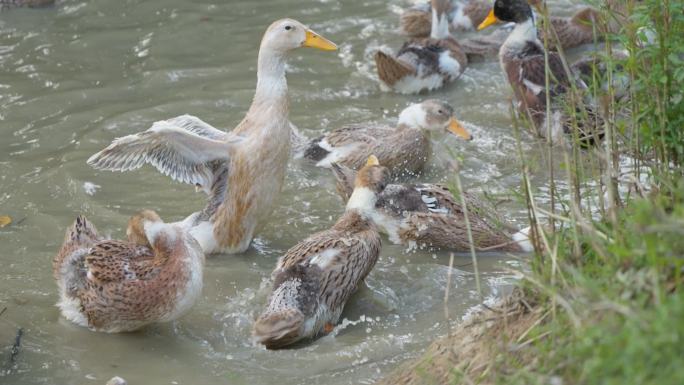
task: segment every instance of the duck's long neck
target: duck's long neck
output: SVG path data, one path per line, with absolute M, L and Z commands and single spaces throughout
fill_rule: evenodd
M 435 2 L 433 0 L 432 13 L 431 38 L 436 39 L 444 39 L 449 37 L 449 22 L 448 18 L 447 13 L 436 7 L 434 5 Z
M 502 53 L 504 50 L 515 51 L 522 50 L 528 42 L 536 42 L 538 41 L 536 25 L 532 16 L 527 20 L 517 24 L 502 46 Z
M 263 107 L 284 106 L 287 111 L 287 84 L 285 66 L 286 66 L 284 53 L 261 47 L 258 58 L 257 81 L 257 85 L 254 99 L 252 107 L 259 106 Z
M 375 204 L 377 201 L 377 196 L 369 187 L 360 187 L 356 186 L 346 204 L 346 212 L 352 211 L 356 211 L 364 217 L 367 218 L 371 216 L 375 208 Z

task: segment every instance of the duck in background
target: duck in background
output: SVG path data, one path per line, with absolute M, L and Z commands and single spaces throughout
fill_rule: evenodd
M 546 52 L 538 37 L 531 7 L 526 0 L 496 0 L 494 7 L 478 28 L 483 29 L 500 21 L 515 23 L 515 27 L 499 50 L 499 58 L 502 69 L 514 91 L 520 114 L 531 122 L 535 134 L 557 143 L 567 143 L 566 135 L 576 133 L 580 144 L 588 146 L 597 143 L 602 137 L 602 118 L 592 110 L 588 102 L 581 108 L 577 107 L 575 114 L 567 114 L 566 97 L 573 84 L 580 89 L 586 88 L 583 82 L 577 80 L 573 74 L 567 72 L 558 53 L 551 51 Z M 548 79 L 551 115 L 547 115 L 546 76 L 546 57 L 548 57 L 548 67 L 551 75 Z
M 481 0 L 450 0 L 446 12 L 450 31 L 454 32 L 475 31 L 476 26 L 480 24 L 486 17 L 490 9 L 490 5 L 487 1 Z M 406 35 L 413 38 L 422 38 L 427 37 L 431 34 L 432 20 L 432 8 L 430 2 L 424 2 L 415 5 L 403 11 L 400 17 L 400 29 Z
M 450 250 L 458 252 L 466 252 L 471 250 L 464 215 L 464 210 L 460 198 L 455 197 L 445 185 L 424 183 L 410 184 L 388 184 L 379 195 L 373 213 L 373 220 L 382 232 L 388 236 L 390 242 L 412 248 L 425 248 Z M 470 224 L 475 248 L 479 250 L 489 250 L 503 252 L 529 252 L 534 249 L 528 239 L 529 228 L 519 231 L 504 221 L 497 213 L 495 209 L 473 195 L 463 192 L 468 210 Z M 336 178 L 337 189 L 344 202 L 348 202 L 352 194 L 356 172 L 345 166 L 333 164 L 333 171 Z
M 555 33 L 548 37 L 549 48 L 556 49 L 560 46 L 565 50 L 603 40 L 606 30 L 605 23 L 596 9 L 589 7 L 583 7 L 570 17 L 550 16 L 550 23 Z M 456 0 L 451 2 L 451 10 L 449 14 L 451 32 L 472 31 L 484 21 L 491 7 L 489 0 L 472 0 L 468 1 Z M 492 34 L 484 36 L 475 36 L 459 39 L 459 43 L 470 61 L 496 55 L 499 49 L 513 28 L 513 25 L 504 25 L 497 29 Z M 431 28 L 430 5 L 426 3 L 409 8 L 400 17 L 401 30 L 406 34 L 415 38 L 428 36 Z M 536 7 L 542 7 L 542 0 L 529 0 L 530 4 Z M 546 29 L 539 29 L 540 39 L 544 41 L 543 35 Z
M 240 253 L 248 248 L 259 222 L 270 213 L 274 202 L 281 190 L 290 153 L 291 130 L 286 72 L 286 58 L 288 53 L 300 47 L 310 47 L 329 51 L 338 49 L 336 45 L 317 34 L 296 20 L 282 19 L 271 24 L 264 35 L 259 49 L 256 92 L 252 103 L 242 122 L 231 132 L 221 131 L 193 116 L 185 115 L 155 123 L 149 130 L 117 139 L 109 146 L 91 157 L 87 163 L 97 169 L 115 171 L 135 170 L 147 162 L 175 180 L 193 185 L 211 195 L 214 205 L 211 216 L 193 214 L 184 222 L 206 253 Z
M 71 227 L 67 230 L 64 242 L 53 261 L 53 272 L 59 290 L 60 300 L 57 305 L 65 318 L 74 323 L 96 331 L 112 333 L 133 331 L 151 323 L 173 321 L 187 312 L 200 296 L 203 283 L 203 271 L 205 256 L 196 240 L 180 226 L 164 223 L 155 212 L 145 209 L 130 219 L 127 230 L 128 241 L 108 240 L 99 235 L 95 227 L 83 216 L 79 216 Z
M 270 349 L 282 348 L 306 338 L 313 338 L 331 332 L 338 321 L 346 303 L 375 265 L 381 249 L 381 237 L 372 218 L 378 196 L 384 188 L 389 170 L 379 165 L 377 157 L 371 156 L 364 167 L 359 171 L 354 183 L 354 187 L 344 213 L 331 229 L 317 233 L 298 243 L 280 258 L 272 275 L 274 280 L 273 289 L 266 308 L 256 321 L 253 330 L 255 340 Z
M 383 89 L 390 90 L 405 94 L 415 93 L 434 90 L 454 81 L 462 75 L 468 63 L 467 58 L 460 45 L 449 33 L 448 11 L 450 6 L 448 0 L 431 0 L 433 22 L 431 26 L 430 37 L 415 39 L 405 43 L 395 56 L 379 51 L 374 55 L 378 74 Z
M 388 168 L 393 175 L 420 173 L 430 156 L 432 134 L 447 131 L 469 141 L 472 137 L 455 118 L 453 108 L 447 103 L 439 100 L 431 99 L 417 104 L 412 104 L 401 112 L 396 125 L 391 126 L 366 123 L 350 125 L 335 129 L 308 143 L 303 150 L 303 157 L 316 162 L 317 167 L 330 168 L 334 162 L 355 169 L 359 169 L 370 155 L 375 155 L 383 166 Z

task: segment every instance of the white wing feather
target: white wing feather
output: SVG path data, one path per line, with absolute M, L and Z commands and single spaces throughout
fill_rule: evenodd
M 111 145 L 89 158 L 87 163 L 97 169 L 115 171 L 127 171 L 136 169 L 148 162 L 164 174 L 180 182 L 206 187 L 211 185 L 214 167 L 210 163 L 217 161 L 221 162 L 229 159 L 231 150 L 241 143 L 243 138 L 237 135 L 221 131 L 193 116 L 185 115 L 166 120 L 155 122 L 151 128 L 143 132 L 119 138 L 113 141 Z

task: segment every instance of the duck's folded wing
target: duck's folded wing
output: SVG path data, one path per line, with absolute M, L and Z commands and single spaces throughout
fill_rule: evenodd
M 119 282 L 127 280 L 146 279 L 156 270 L 153 252 L 147 247 L 116 240 L 106 240 L 98 243 L 92 247 L 85 260 L 88 279 L 97 282 Z
M 97 169 L 115 171 L 127 171 L 139 168 L 146 163 L 151 164 L 161 172 L 178 181 L 195 185 L 210 186 L 213 179 L 213 161 L 224 161 L 229 159 L 231 151 L 242 142 L 243 138 L 237 135 L 218 130 L 197 118 L 187 115 L 157 122 L 147 131 L 119 138 L 113 141 L 111 145 L 94 155 L 88 160 L 88 164 Z
M 389 127 L 380 125 L 347 125 L 336 129 L 325 135 L 324 139 L 331 147 L 339 147 L 351 144 L 357 144 L 364 143 L 370 145 L 377 143 L 380 140 L 391 130 Z

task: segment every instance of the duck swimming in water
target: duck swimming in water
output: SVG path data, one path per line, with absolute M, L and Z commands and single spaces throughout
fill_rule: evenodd
M 334 162 L 355 169 L 359 169 L 370 155 L 375 155 L 383 166 L 388 168 L 392 174 L 415 174 L 421 171 L 430 156 L 432 133 L 450 132 L 466 140 L 472 140 L 472 135 L 455 119 L 453 108 L 447 103 L 439 100 L 432 99 L 419 103 L 410 105 L 400 113 L 397 124 L 392 126 L 363 123 L 350 125 L 335 129 L 313 141 L 304 149 L 304 157 L 316 162 L 316 166 L 329 168 Z
M 195 239 L 177 225 L 164 223 L 154 211 L 144 210 L 131 218 L 127 229 L 128 241 L 109 240 L 99 235 L 94 225 L 83 216 L 79 216 L 71 227 L 67 230 L 64 242 L 53 261 L 53 272 L 59 290 L 60 300 L 57 305 L 66 319 L 78 325 L 97 331 L 113 333 L 133 331 L 151 323 L 173 321 L 186 313 L 199 298 L 203 283 L 204 254 Z
M 395 56 L 379 51 L 374 55 L 378 74 L 383 89 L 392 90 L 404 94 L 408 94 L 438 89 L 458 79 L 465 70 L 468 62 L 466 56 L 458 42 L 450 35 L 447 11 L 449 7 L 449 0 L 431 0 L 433 21 L 430 37 L 415 39 L 405 43 Z
M 257 84 L 254 99 L 244 119 L 232 132 L 224 132 L 193 116 L 185 115 L 155 123 L 149 130 L 114 140 L 111 145 L 91 157 L 87 163 L 97 169 L 115 171 L 127 171 L 139 168 L 148 163 L 175 180 L 193 185 L 212 195 L 210 215 L 194 214 L 184 222 L 206 253 L 240 253 L 248 248 L 259 224 L 269 213 L 283 185 L 290 149 L 291 124 L 288 119 L 289 111 L 288 90 L 286 78 L 286 58 L 288 53 L 301 47 L 310 47 L 331 51 L 338 47 L 299 22 L 291 19 L 283 19 L 275 22 L 267 29 L 260 46 L 257 71 Z
M 388 184 L 379 195 L 373 212 L 373 220 L 382 232 L 386 234 L 392 243 L 412 247 L 450 250 L 460 252 L 470 251 L 470 244 L 461 200 L 456 198 L 444 184 L 417 183 L 395 184 Z M 475 247 L 480 250 L 491 250 L 513 252 L 527 252 L 533 249 L 527 238 L 528 229 L 518 231 L 499 216 L 494 208 L 479 199 L 475 195 L 463 192 L 468 211 L 471 230 Z M 338 191 L 344 202 L 348 202 L 352 193 L 356 172 L 342 165 L 334 164 L 332 168 L 336 178 Z
M 575 129 L 580 144 L 589 145 L 598 142 L 602 137 L 602 119 L 598 114 L 594 113 L 588 104 L 574 116 L 566 112 L 565 100 L 573 84 L 579 89 L 587 88 L 583 82 L 577 80 L 574 75 L 566 71 L 559 55 L 553 51 L 546 52 L 538 37 L 531 7 L 526 0 L 496 0 L 494 7 L 478 29 L 484 29 L 500 20 L 515 23 L 515 27 L 499 50 L 499 58 L 502 69 L 514 91 L 520 113 L 530 121 L 535 132 L 538 136 L 547 138 L 555 143 L 565 143 Z M 548 91 L 551 103 L 551 114 L 547 115 L 546 58 L 548 56 L 548 68 L 551 75 L 548 80 L 549 86 Z
M 381 239 L 377 228 L 372 219 L 378 194 L 383 191 L 388 173 L 387 169 L 379 165 L 377 157 L 371 156 L 364 167 L 359 171 L 354 183 L 354 188 L 345 211 L 332 228 L 312 235 L 291 248 L 278 262 L 272 275 L 274 280 L 273 289 L 266 308 L 255 322 L 253 333 L 255 340 L 270 349 L 281 348 L 307 338 L 311 338 L 331 332 L 338 321 L 346 303 L 377 262 L 381 246 Z

